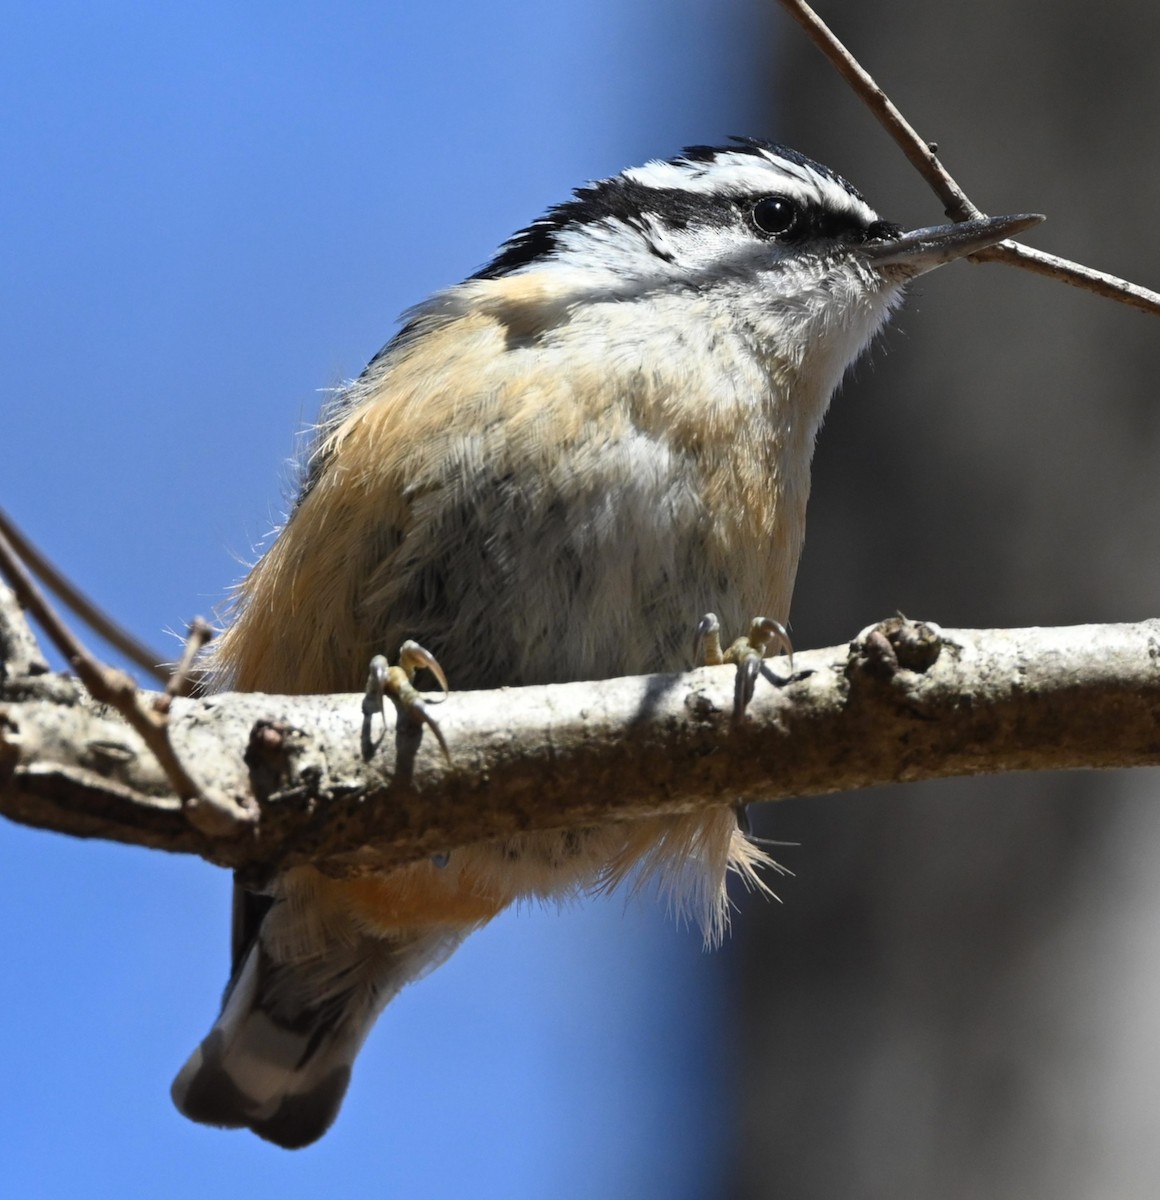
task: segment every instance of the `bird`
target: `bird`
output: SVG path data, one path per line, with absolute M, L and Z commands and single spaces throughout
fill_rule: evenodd
M 508 240 L 482 269 L 404 313 L 399 330 L 354 381 L 323 404 L 288 519 L 237 589 L 232 617 L 208 663 L 212 688 L 287 694 L 358 692 L 373 657 L 414 638 L 460 690 L 589 680 L 684 669 L 698 616 L 713 611 L 725 629 L 741 630 L 757 615 L 784 624 L 803 540 L 814 441 L 835 389 L 899 304 L 908 281 L 1012 235 L 1042 219 L 1033 215 L 977 219 L 909 231 L 880 217 L 856 189 L 832 169 L 782 144 L 740 137 L 720 146 L 697 146 L 587 184 Z M 358 1050 L 387 1002 L 513 901 L 604 889 L 634 876 L 661 880 L 715 943 L 727 926 L 726 874 L 759 884 L 765 853 L 747 837 L 727 796 L 719 808 L 697 814 L 511 836 L 354 878 L 331 878 L 312 865 L 284 870 L 258 891 L 236 890 L 232 974 L 217 1022 L 177 1075 L 171 1093 L 179 1110 L 198 1123 L 243 1128 L 288 1149 L 319 1139 L 337 1116 Z

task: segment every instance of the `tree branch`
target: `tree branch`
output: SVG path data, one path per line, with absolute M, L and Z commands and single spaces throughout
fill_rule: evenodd
M 8 680 L 0 697 L 0 813 L 30 826 L 199 855 L 257 881 L 274 868 L 313 860 L 341 874 L 401 862 L 516 832 L 566 827 L 929 778 L 1016 770 L 1160 765 L 1160 623 L 1000 631 L 946 631 L 898 618 L 866 631 L 848 645 L 798 654 L 790 677 L 784 659 L 772 659 L 743 722 L 732 724 L 733 672 L 729 667 L 607 681 L 452 694 L 439 715 L 453 760 L 447 763 L 433 738 L 388 712 L 386 728 L 365 726 L 360 696 L 283 697 L 241 693 L 172 701 L 172 746 L 216 791 L 260 816 L 230 837 L 191 826 L 171 785 L 137 733 L 66 677 L 43 675 Z

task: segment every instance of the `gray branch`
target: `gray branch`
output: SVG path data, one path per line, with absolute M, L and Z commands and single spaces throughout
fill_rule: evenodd
M 431 732 L 392 711 L 366 725 L 360 695 L 296 697 L 233 693 L 172 702 L 171 744 L 198 782 L 257 815 L 231 836 L 212 836 L 196 827 L 140 738 L 112 710 L 95 704 L 73 679 L 40 671 L 17 675 L 10 669 L 31 661 L 26 640 L 8 635 L 7 644 L 20 646 L 0 691 L 0 814 L 38 828 L 194 854 L 258 880 L 275 867 L 311 860 L 340 873 L 405 861 L 516 832 L 566 827 L 929 778 L 1020 770 L 1160 765 L 1160 623 L 966 632 L 895 619 L 866 631 L 848 645 L 796 654 L 791 672 L 786 658 L 770 659 L 743 719 L 733 720 L 734 668 L 713 666 L 679 674 L 455 694 L 434 710 L 452 752 L 448 763 Z

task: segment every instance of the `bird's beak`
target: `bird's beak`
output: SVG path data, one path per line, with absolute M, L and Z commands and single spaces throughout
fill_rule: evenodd
M 875 268 L 890 268 L 889 274 L 909 278 L 918 276 L 954 260 L 1002 241 L 1042 222 L 1046 218 L 1036 214 L 1020 214 L 979 219 L 920 229 L 904 233 L 895 238 L 866 242 L 859 248 Z

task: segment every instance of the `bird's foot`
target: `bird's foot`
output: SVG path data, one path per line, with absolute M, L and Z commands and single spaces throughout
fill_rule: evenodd
M 791 671 L 793 660 L 793 647 L 786 630 L 780 622 L 766 617 L 754 617 L 747 635 L 738 638 L 726 649 L 722 649 L 719 620 L 715 613 L 707 613 L 697 625 L 694 657 L 702 657 L 705 665 L 735 664 L 737 668 L 734 698 L 733 720 L 740 722 L 753 695 L 757 677 L 764 671 L 764 660 L 775 645 L 788 657 Z
M 367 724 L 377 714 L 385 721 L 385 698 L 390 697 L 399 712 L 418 724 L 425 724 L 431 729 L 439 744 L 447 761 L 451 761 L 447 743 L 439 725 L 430 712 L 430 705 L 446 698 L 449 690 L 445 674 L 434 656 L 413 640 L 408 640 L 400 646 L 398 666 L 390 666 L 385 656 L 377 654 L 371 661 L 362 708 Z M 443 696 L 437 701 L 422 695 L 413 682 L 415 672 L 423 667 L 433 674 L 443 689 Z

